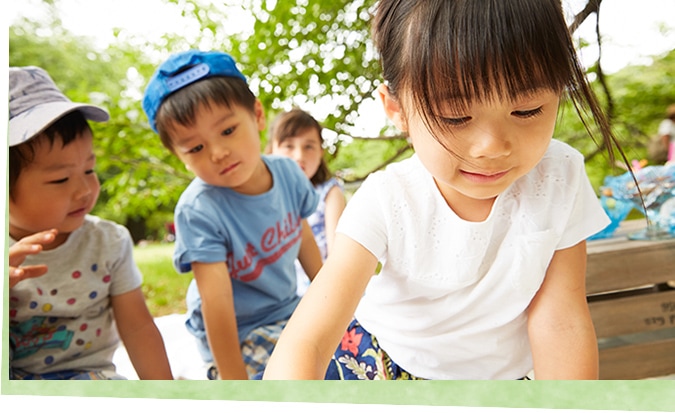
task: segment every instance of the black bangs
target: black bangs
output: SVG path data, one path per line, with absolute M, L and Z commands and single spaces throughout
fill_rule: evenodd
M 461 111 L 473 102 L 482 102 L 498 99 L 511 99 L 539 89 L 548 89 L 562 92 L 574 76 L 574 69 L 569 62 L 571 42 L 557 2 L 536 0 L 465 0 L 453 1 L 439 0 L 419 2 L 418 19 L 410 21 L 408 43 L 403 49 L 409 66 L 407 79 L 402 79 L 403 94 L 410 98 L 412 103 L 420 109 L 429 126 L 439 126 L 438 116 L 443 108 L 451 107 Z

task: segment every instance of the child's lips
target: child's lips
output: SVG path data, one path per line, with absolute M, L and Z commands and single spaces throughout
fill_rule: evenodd
M 68 215 L 72 217 L 78 217 L 86 214 L 87 210 L 88 209 L 83 207 L 76 210 L 70 212 Z
M 467 179 L 473 182 L 478 183 L 489 183 L 496 182 L 507 174 L 508 174 L 509 170 L 503 170 L 505 171 L 493 172 L 484 172 L 486 173 L 477 172 L 461 171 L 462 175 Z
M 237 167 L 239 164 L 240 163 L 236 163 L 231 165 L 230 165 L 225 168 L 222 171 L 221 169 L 220 175 L 222 175 L 226 174 Z

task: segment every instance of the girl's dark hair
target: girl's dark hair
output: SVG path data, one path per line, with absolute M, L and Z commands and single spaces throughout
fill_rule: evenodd
M 270 126 L 269 133 L 269 138 L 266 149 L 266 153 L 271 153 L 273 143 L 281 144 L 286 139 L 297 136 L 308 129 L 313 129 L 317 131 L 321 145 L 323 144 L 322 131 L 322 127 L 318 121 L 308 113 L 298 108 L 279 114 L 274 120 Z M 323 157 L 316 172 L 311 178 L 311 182 L 315 186 L 325 182 L 332 176 Z
M 372 26 L 375 44 L 379 52 L 383 75 L 391 94 L 400 101 L 402 97 L 417 107 L 424 122 L 429 130 L 442 130 L 449 127 L 441 122 L 441 106 L 452 103 L 460 112 L 473 102 L 486 102 L 496 98 L 511 99 L 523 93 L 542 88 L 567 93 L 587 130 L 593 136 L 587 120 L 591 116 L 599 130 L 614 162 L 613 148 L 620 149 L 608 121 L 587 81 L 564 18 L 560 0 L 380 0 Z
M 171 94 L 162 102 L 156 116 L 156 123 L 161 142 L 168 149 L 174 153 L 173 143 L 170 136 L 171 126 L 175 123 L 184 126 L 193 126 L 197 110 L 201 105 L 208 108 L 213 104 L 225 106 L 231 108 L 234 104 L 254 112 L 256 99 L 246 82 L 241 79 L 232 77 L 211 77 L 191 84 Z
M 25 142 L 16 146 L 9 147 L 8 156 L 8 163 L 9 175 L 8 180 L 10 198 L 12 195 L 13 189 L 22 171 L 34 160 L 37 145 L 49 144 L 52 148 L 58 138 L 61 142 L 62 147 L 67 146 L 85 131 L 92 131 L 84 115 L 80 111 L 76 110 L 65 115 L 47 128 L 40 134 Z

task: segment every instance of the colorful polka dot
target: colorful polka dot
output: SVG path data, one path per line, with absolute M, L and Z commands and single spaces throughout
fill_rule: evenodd
M 80 346 L 84 345 L 85 341 L 82 339 L 77 339 L 76 342 L 77 345 Z
M 94 272 L 96 272 L 98 268 L 97 264 L 93 264 L 91 267 L 91 270 Z
M 88 327 L 89 326 L 85 323 L 81 325 L 79 329 L 81 330 L 79 331 L 86 331 Z
M 99 337 L 100 337 L 102 331 L 99 327 L 96 331 L 96 336 Z
M 71 305 L 75 304 L 76 300 L 75 298 L 71 298 L 67 300 L 67 304 Z
M 43 305 L 42 310 L 44 312 L 48 312 L 52 310 L 52 305 L 49 303 L 47 303 Z
M 58 292 L 58 290 L 56 289 L 54 289 L 50 291 L 50 294 L 53 296 L 57 294 Z
M 10 297 L 10 302 L 17 302 L 19 301 L 18 297 L 12 296 L 14 297 Z
M 43 291 L 39 288 L 37 288 L 37 291 L 38 295 L 43 295 Z
M 10 317 L 11 318 L 12 318 L 16 317 L 17 313 L 17 310 L 15 309 L 11 309 L 9 313 Z
M 87 342 L 84 348 L 87 349 L 91 348 L 92 344 L 92 342 Z
M 48 365 L 52 364 L 54 361 L 54 360 L 53 356 L 48 356 L 44 359 L 44 363 Z
M 103 282 L 105 283 L 109 283 L 111 280 L 111 275 L 107 275 L 103 277 Z
M 74 271 L 72 274 L 72 278 L 77 279 L 81 277 L 81 272 L 79 271 Z
M 37 302 L 33 301 L 31 303 L 30 301 L 29 307 L 30 309 L 34 309 L 37 308 L 38 304 Z
M 97 293 L 96 291 L 92 291 L 89 295 L 89 298 L 92 299 L 96 298 L 97 297 Z

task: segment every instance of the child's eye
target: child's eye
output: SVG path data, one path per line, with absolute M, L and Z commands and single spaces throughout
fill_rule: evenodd
M 516 111 L 512 112 L 512 114 L 518 117 L 523 118 L 528 118 L 536 116 L 542 113 L 542 107 L 538 107 L 538 108 L 530 110 L 520 111 Z
M 204 145 L 200 144 L 189 150 L 188 151 L 187 153 L 196 153 L 202 150 Z
M 64 183 L 68 181 L 68 178 L 62 178 L 64 179 L 60 179 L 47 182 L 50 184 L 60 184 Z
M 221 135 L 226 136 L 232 134 L 234 132 L 234 128 L 232 127 L 230 128 L 228 128 L 222 131 Z
M 90 170 L 85 171 L 85 174 L 90 175 L 88 174 L 93 174 L 95 171 L 92 169 L 88 169 Z
M 471 117 L 467 116 L 466 117 L 454 118 L 442 118 L 443 122 L 452 126 L 460 126 L 464 125 L 470 121 Z

